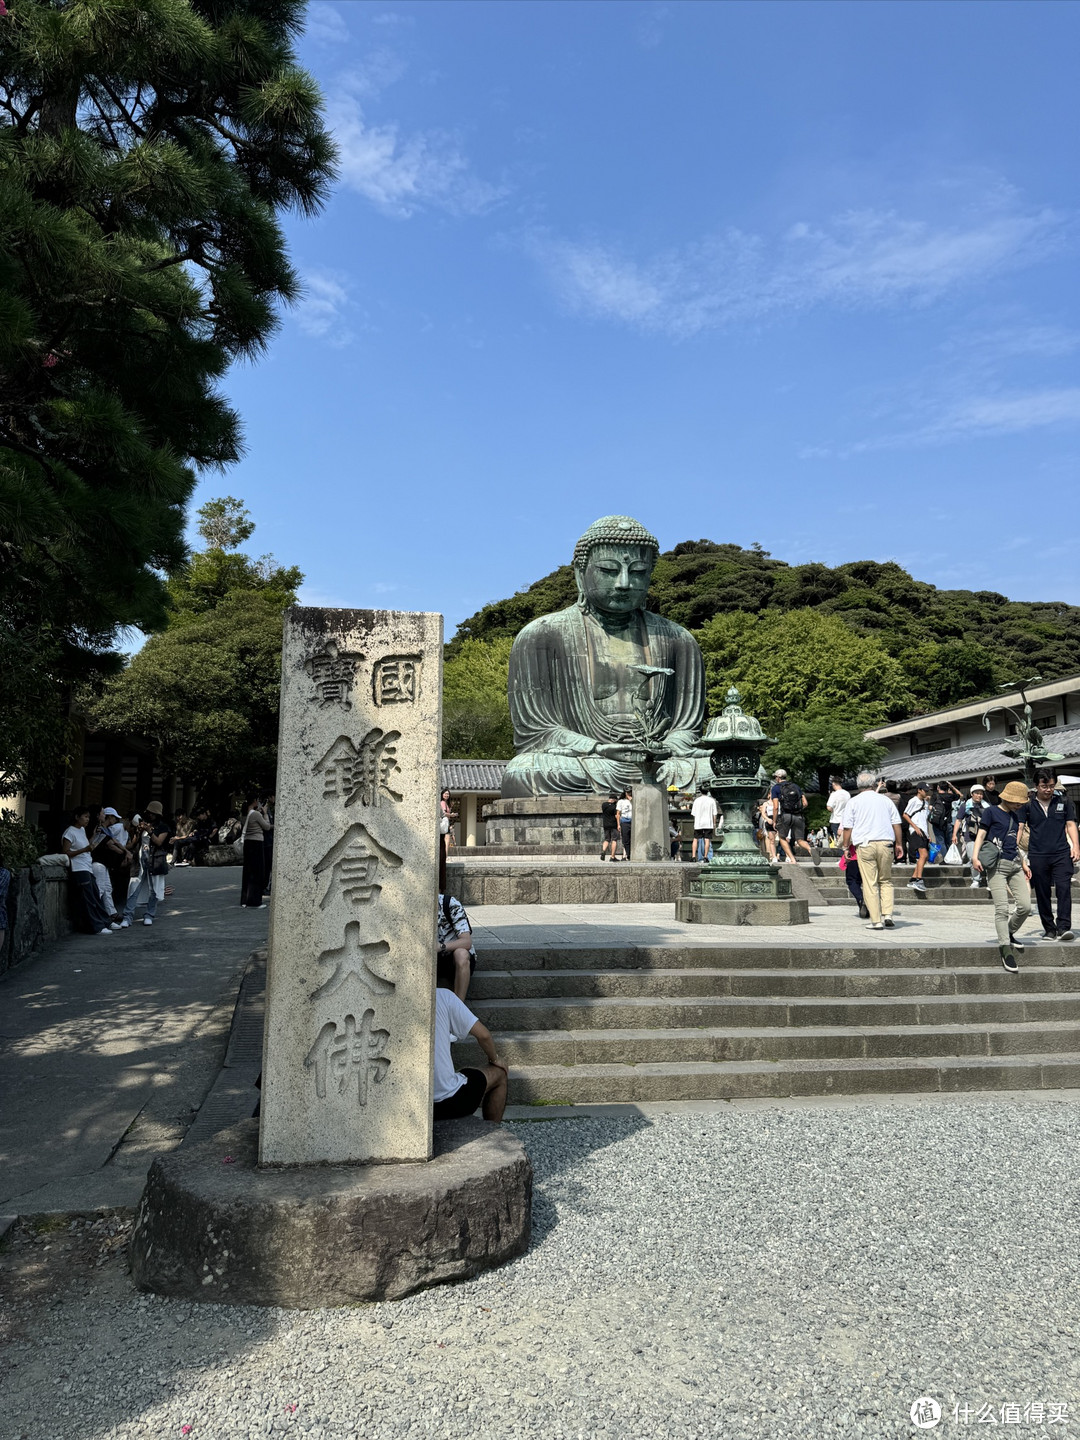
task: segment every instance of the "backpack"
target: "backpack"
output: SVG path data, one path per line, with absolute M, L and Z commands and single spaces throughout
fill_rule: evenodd
M 781 813 L 798 815 L 802 813 L 802 792 L 799 786 L 792 781 L 786 780 L 779 785 L 779 799 Z
M 949 825 L 951 818 L 951 805 L 947 799 L 939 798 L 930 811 L 930 822 L 937 833 L 944 833 Z

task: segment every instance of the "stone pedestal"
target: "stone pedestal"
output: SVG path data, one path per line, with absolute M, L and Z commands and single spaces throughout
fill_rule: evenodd
M 132 1275 L 139 1288 L 188 1301 L 309 1308 L 394 1299 L 435 1284 L 464 1279 L 524 1252 L 530 1240 L 531 1168 L 522 1143 L 504 1128 L 473 1118 L 435 1124 L 433 1159 L 417 1164 L 266 1169 L 256 1166 L 256 1121 L 247 1122 L 192 1148 L 183 1147 L 154 1161 L 138 1211 L 131 1246 Z
M 676 902 L 676 920 L 689 923 L 742 926 L 753 925 L 792 925 L 809 923 L 808 903 L 805 899 L 789 898 L 755 898 L 751 896 L 725 898 L 689 895 L 679 897 Z
M 485 807 L 486 845 L 514 848 L 510 853 L 520 853 L 520 847 L 534 847 L 538 854 L 553 850 L 566 851 L 572 847 L 585 847 L 599 855 L 602 839 L 601 796 L 584 794 L 577 796 L 542 796 L 497 800 Z
M 668 860 L 670 856 L 668 829 L 668 796 L 665 788 L 658 784 L 642 781 L 634 785 L 632 794 L 633 812 L 631 835 L 631 860 L 635 862 L 652 862 Z
M 426 1160 L 431 1152 L 432 1066 L 438 837 L 437 812 L 443 617 L 434 614 L 293 607 L 286 613 L 282 663 L 281 712 L 260 1138 L 261 1165 L 302 1165 Z

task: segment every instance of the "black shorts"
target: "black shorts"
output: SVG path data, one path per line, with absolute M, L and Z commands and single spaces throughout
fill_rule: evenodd
M 604 843 L 616 841 L 619 835 L 619 829 L 618 825 L 610 826 L 604 824 L 603 831 Z
M 487 1089 L 487 1077 L 484 1071 L 473 1068 L 466 1068 L 460 1072 L 465 1076 L 466 1083 L 448 1098 L 434 1103 L 432 1116 L 436 1120 L 441 1120 L 465 1117 L 473 1114 L 481 1104 Z
M 908 838 L 908 852 L 910 860 L 916 860 L 919 852 L 924 851 L 928 852 L 929 848 L 929 841 L 926 837 L 911 831 Z
M 806 831 L 804 815 L 781 813 L 776 823 L 776 832 L 779 838 L 786 839 L 797 842 L 805 839 Z
M 693 831 L 695 838 L 702 838 L 709 839 L 713 838 L 714 833 L 713 829 L 707 828 L 703 829 L 696 829 Z
M 436 956 L 436 983 L 438 988 L 453 989 L 456 973 L 456 966 L 453 958 L 453 954 L 447 951 L 439 951 Z M 476 958 L 475 951 L 470 951 L 470 977 L 475 972 L 476 964 Z

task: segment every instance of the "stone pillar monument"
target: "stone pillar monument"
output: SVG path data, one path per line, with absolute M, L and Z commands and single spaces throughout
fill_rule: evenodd
M 442 618 L 439 614 L 293 607 L 285 616 L 272 911 L 269 947 L 259 1158 L 263 1166 L 427 1159 L 432 1153 L 432 1033 L 438 842 L 436 816 L 440 722 Z
M 249 1118 L 259 1096 L 252 1088 L 244 1115 L 206 1141 L 159 1156 L 151 1167 L 136 1218 L 131 1247 L 132 1274 L 138 1287 L 187 1300 L 309 1308 L 396 1298 L 426 1286 L 462 1279 L 523 1252 L 530 1235 L 531 1169 L 521 1142 L 501 1126 L 471 1117 L 432 1124 L 442 616 L 434 614 L 293 607 L 285 616 L 275 843 L 260 1119 Z

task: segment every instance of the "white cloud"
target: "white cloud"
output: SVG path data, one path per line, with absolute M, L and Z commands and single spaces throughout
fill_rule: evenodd
M 303 289 L 301 297 L 292 312 L 297 324 L 304 334 L 316 339 L 323 339 L 336 346 L 346 345 L 353 339 L 353 333 L 347 322 L 347 315 L 353 304 L 350 298 L 347 278 L 336 272 L 316 268 L 302 278 Z
M 767 236 L 734 229 L 639 262 L 611 246 L 534 236 L 529 245 L 565 304 L 577 313 L 618 321 L 681 339 L 707 329 L 830 305 L 870 308 L 902 303 L 923 305 L 952 290 L 1038 259 L 1062 240 L 1063 219 L 1049 210 L 1021 211 L 1010 194 L 995 193 L 990 202 L 951 222 L 912 219 L 890 210 L 849 211 L 823 222 L 794 224 L 783 235 Z
M 405 219 L 423 209 L 434 208 L 456 215 L 472 215 L 485 213 L 501 199 L 504 191 L 476 176 L 457 136 L 439 129 L 403 134 L 397 122 L 374 123 L 367 118 L 361 102 L 373 99 L 403 74 L 404 66 L 390 51 L 375 51 L 359 68 L 340 78 L 328 97 L 327 115 L 339 148 L 341 177 L 345 184 L 373 203 L 385 215 Z
M 307 13 L 306 37 L 320 44 L 331 46 L 346 44 L 350 38 L 350 32 L 340 11 L 333 5 L 320 0 L 311 5 Z
M 949 407 L 936 423 L 922 433 L 928 439 L 981 435 L 1016 433 L 1047 426 L 1080 422 L 1080 388 L 1072 387 L 971 398 Z

